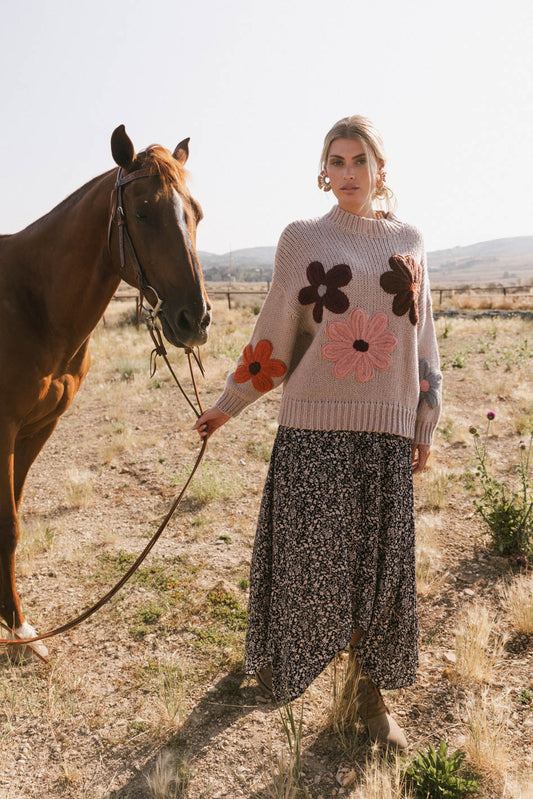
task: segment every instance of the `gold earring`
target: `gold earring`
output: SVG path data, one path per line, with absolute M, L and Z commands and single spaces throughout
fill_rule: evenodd
M 385 171 L 381 170 L 378 174 L 376 180 L 376 193 L 379 194 L 383 193 L 385 187 L 386 175 Z
M 317 181 L 319 189 L 320 189 L 326 192 L 331 190 L 331 183 L 329 179 L 326 174 L 325 169 L 324 169 L 319 173 Z

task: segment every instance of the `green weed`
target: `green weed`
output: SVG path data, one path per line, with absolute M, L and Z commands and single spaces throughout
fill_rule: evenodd
M 480 776 L 476 774 L 470 774 L 462 770 L 466 754 L 458 749 L 452 754 L 448 754 L 448 744 L 442 740 L 437 751 L 430 743 L 427 752 L 418 751 L 407 767 L 405 773 L 407 785 L 412 788 L 420 799 L 459 799 L 479 793 Z
M 515 488 L 499 480 L 490 473 L 487 443 L 491 423 L 495 417 L 495 413 L 490 410 L 487 414 L 488 424 L 483 437 L 474 426 L 469 429 L 473 437 L 477 464 L 476 473 L 483 492 L 481 499 L 474 499 L 474 505 L 484 520 L 489 530 L 493 547 L 502 555 L 533 556 L 533 488 L 530 481 L 529 470 L 533 436 L 532 431 L 528 445 L 523 441 L 519 442 L 520 458 L 516 470 L 518 477 L 518 484 Z
M 530 705 L 533 701 L 533 690 L 526 688 L 521 691 L 521 692 L 516 698 L 517 703 L 524 705 Z

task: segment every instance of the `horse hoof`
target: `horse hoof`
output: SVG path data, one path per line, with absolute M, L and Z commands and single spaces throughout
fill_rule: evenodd
M 47 648 L 41 640 L 33 643 L 28 643 L 26 646 L 17 648 L 22 650 L 26 656 L 36 657 L 41 660 L 47 661 L 48 656 L 48 652 Z M 14 629 L 14 633 L 13 637 L 21 639 L 37 637 L 38 634 L 32 626 L 25 621 L 20 627 Z

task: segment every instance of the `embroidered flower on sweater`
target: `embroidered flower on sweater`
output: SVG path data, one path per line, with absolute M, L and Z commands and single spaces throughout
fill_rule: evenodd
M 418 300 L 420 288 L 421 267 L 411 255 L 403 255 L 395 254 L 388 259 L 391 270 L 381 275 L 380 280 L 381 287 L 388 293 L 395 295 L 392 306 L 393 314 L 401 316 L 409 312 L 409 320 L 415 326 L 418 322 Z
M 272 377 L 279 377 L 284 375 L 287 370 L 287 366 L 280 360 L 270 358 L 273 350 L 273 345 L 269 340 L 263 339 L 256 344 L 255 348 L 250 344 L 246 345 L 242 354 L 242 363 L 237 368 L 234 374 L 234 379 L 236 383 L 244 383 L 251 379 L 253 388 L 260 392 L 267 392 L 273 388 L 273 384 Z
M 419 407 L 424 400 L 429 408 L 433 409 L 437 407 L 439 402 L 439 394 L 442 377 L 438 372 L 432 372 L 429 362 L 425 359 L 419 360 L 419 382 L 420 388 Z
M 351 312 L 348 321 L 335 321 L 328 324 L 326 334 L 330 341 L 322 346 L 322 355 L 327 360 L 334 361 L 333 373 L 335 377 L 343 378 L 353 371 L 355 379 L 361 382 L 367 382 L 372 379 L 375 369 L 386 370 L 391 364 L 390 354 L 397 345 L 397 336 L 388 329 L 388 317 L 383 311 L 375 311 L 370 318 L 362 308 L 358 308 Z
M 337 264 L 326 272 L 321 262 L 313 261 L 307 268 L 307 275 L 310 285 L 301 289 L 298 298 L 302 306 L 314 303 L 313 318 L 318 323 L 322 322 L 324 307 L 334 313 L 340 314 L 345 312 L 349 306 L 348 297 L 338 288 L 348 284 L 352 278 L 351 268 L 345 264 Z

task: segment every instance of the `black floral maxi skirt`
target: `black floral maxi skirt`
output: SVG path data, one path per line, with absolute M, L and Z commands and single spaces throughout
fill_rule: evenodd
M 252 558 L 245 658 L 245 672 L 250 673 L 268 665 L 272 665 L 274 694 L 281 700 L 298 698 L 339 651 L 346 648 L 356 627 L 365 631 L 358 648 L 361 665 L 379 687 L 389 689 L 413 684 L 418 664 L 418 623 L 416 602 L 414 519 L 410 439 L 385 433 L 302 430 L 279 426 L 264 490 Z

